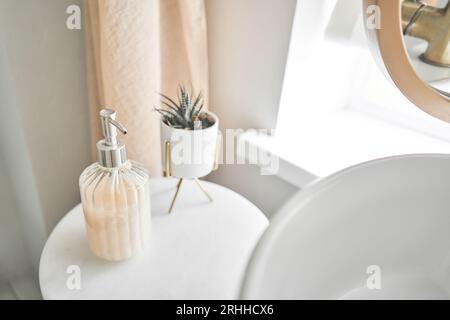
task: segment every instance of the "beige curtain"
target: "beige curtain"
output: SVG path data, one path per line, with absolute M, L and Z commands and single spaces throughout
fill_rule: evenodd
M 126 143 L 129 157 L 145 164 L 153 176 L 161 176 L 161 157 L 159 116 L 152 108 L 158 106 L 160 99 L 158 92 L 174 95 L 178 84 L 182 83 L 208 95 L 208 75 L 205 8 L 202 0 L 85 0 L 88 59 L 88 81 L 90 96 L 91 130 L 94 157 L 96 158 L 95 142 L 101 137 L 98 113 L 104 106 L 117 110 L 117 118 L 129 129 L 129 134 L 121 139 Z

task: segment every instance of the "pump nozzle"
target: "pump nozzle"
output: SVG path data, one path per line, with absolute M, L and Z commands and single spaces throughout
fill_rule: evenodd
M 115 110 L 109 109 L 101 109 L 100 113 L 102 128 L 103 135 L 105 139 L 106 144 L 113 146 L 117 144 L 117 129 L 125 135 L 127 134 L 127 130 L 122 124 L 115 120 L 116 114 Z
M 121 165 L 126 161 L 126 157 L 125 146 L 119 143 L 117 139 L 117 129 L 123 134 L 127 134 L 127 129 L 119 122 L 115 120 L 116 114 L 115 110 L 109 109 L 102 109 L 100 112 L 101 123 L 104 140 L 102 140 L 97 143 L 97 147 L 99 152 L 99 161 L 102 166 L 109 167 L 117 167 Z

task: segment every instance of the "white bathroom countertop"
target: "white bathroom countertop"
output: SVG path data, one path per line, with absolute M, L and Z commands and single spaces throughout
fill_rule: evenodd
M 151 240 L 146 250 L 138 256 L 123 262 L 107 262 L 96 257 L 89 249 L 86 237 L 84 221 L 81 204 L 74 208 L 60 221 L 51 234 L 46 244 L 41 257 L 39 274 L 40 286 L 44 299 L 238 299 L 242 279 L 249 257 L 260 237 L 268 225 L 268 221 L 262 212 L 247 200 L 233 191 L 209 182 L 202 182 L 214 199 L 211 204 L 193 181 L 185 181 L 172 214 L 166 214 L 174 193 L 177 179 L 153 179 L 151 183 L 152 221 Z M 73 284 L 79 279 L 80 288 Z

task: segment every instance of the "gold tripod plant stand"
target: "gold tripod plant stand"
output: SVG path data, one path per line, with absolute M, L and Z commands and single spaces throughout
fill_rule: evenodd
M 168 140 L 165 144 L 165 160 L 164 177 L 172 177 L 171 162 L 171 145 Z M 174 196 L 171 202 L 168 213 L 172 213 L 172 212 L 185 178 L 179 178 L 179 180 L 176 187 L 176 191 Z M 210 202 L 214 202 L 212 197 L 203 186 L 198 178 L 193 178 L 199 188 L 203 192 Z M 219 149 L 220 141 L 219 136 L 217 140 L 215 159 L 213 170 L 214 171 L 218 169 L 219 157 Z

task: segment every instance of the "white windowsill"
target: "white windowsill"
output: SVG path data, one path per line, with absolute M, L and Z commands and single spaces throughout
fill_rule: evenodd
M 450 153 L 450 143 L 446 141 L 383 121 L 371 116 L 349 109 L 344 109 L 319 120 L 301 123 L 296 130 L 289 135 L 277 134 L 273 136 L 258 134 L 254 132 L 245 133 L 239 138 L 242 142 L 275 155 L 280 158 L 278 176 L 292 184 L 300 188 L 318 177 L 324 177 L 351 166 L 364 162 L 375 159 L 404 154 L 429 153 Z

